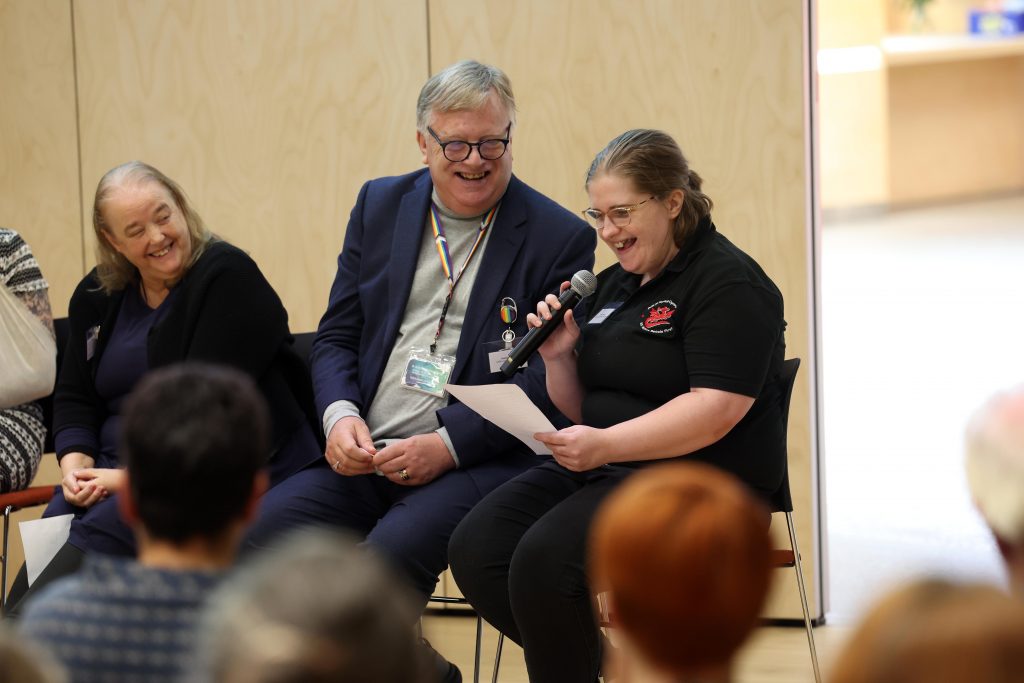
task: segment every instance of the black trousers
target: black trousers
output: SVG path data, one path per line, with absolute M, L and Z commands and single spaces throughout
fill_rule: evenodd
M 635 469 L 608 466 L 584 473 L 572 473 L 551 460 L 516 477 L 489 494 L 464 518 L 452 536 L 449 548 L 449 562 L 458 585 L 475 609 L 491 624 L 524 648 L 530 683 L 594 683 L 602 665 L 600 635 L 595 616 L 593 599 L 586 577 L 586 544 L 591 521 L 602 500 Z

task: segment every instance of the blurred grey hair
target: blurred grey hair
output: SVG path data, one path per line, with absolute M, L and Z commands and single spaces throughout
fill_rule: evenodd
M 68 679 L 66 673 L 57 660 L 48 652 L 20 636 L 8 622 L 0 622 L 0 683 L 65 683 Z
M 995 394 L 977 411 L 968 424 L 965 437 L 965 462 L 968 487 L 976 505 L 992 530 L 1002 541 L 1018 548 L 1024 548 L 1024 384 Z
M 425 680 L 426 664 L 413 628 L 418 616 L 412 593 L 383 561 L 357 545 L 352 537 L 320 529 L 300 531 L 266 552 L 224 584 L 209 601 L 201 629 L 199 667 L 193 679 L 226 683 L 316 683 L 340 680 L 371 683 L 417 683 Z
M 483 105 L 492 91 L 496 92 L 502 105 L 506 108 L 510 122 L 514 125 L 516 111 L 514 94 L 508 76 L 499 68 L 471 60 L 464 60 L 451 65 L 431 77 L 421 89 L 417 103 L 417 129 L 425 136 L 433 114 L 476 109 Z

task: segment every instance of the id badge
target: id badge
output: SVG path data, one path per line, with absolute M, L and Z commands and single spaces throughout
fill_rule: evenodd
M 450 377 L 456 361 L 455 357 L 441 354 L 431 354 L 427 348 L 412 348 L 409 353 L 405 370 L 402 381 L 402 386 L 408 389 L 418 391 L 441 398 L 447 397 L 447 393 L 444 388 Z

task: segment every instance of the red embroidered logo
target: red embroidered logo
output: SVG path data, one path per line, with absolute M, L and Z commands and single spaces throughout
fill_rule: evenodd
M 677 309 L 677 305 L 672 300 L 662 300 L 648 307 L 642 318 L 641 326 L 646 331 L 658 334 L 664 334 L 673 331 L 671 319 Z

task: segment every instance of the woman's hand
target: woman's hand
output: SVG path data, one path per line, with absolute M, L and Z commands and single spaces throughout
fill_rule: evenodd
M 563 320 L 538 349 L 546 364 L 570 355 L 574 352 L 577 341 L 580 335 L 580 330 L 573 317 L 572 309 L 566 311 Z M 561 307 L 557 296 L 550 294 L 537 304 L 537 312 L 528 315 L 526 321 L 529 328 L 540 327 L 544 321 L 550 320 Z M 561 293 L 570 287 L 570 282 L 566 281 L 560 287 Z
M 569 471 L 580 472 L 594 469 L 608 462 L 605 456 L 605 430 L 579 425 L 575 425 L 555 432 L 535 433 L 533 437 L 545 444 L 550 449 L 555 460 Z
M 80 481 L 77 474 L 80 470 L 91 468 L 95 461 L 91 456 L 77 452 L 72 452 L 64 455 L 60 461 L 62 476 L 61 487 L 66 501 L 80 507 L 88 507 L 102 499 L 104 492 L 98 489 L 95 485 Z
M 73 473 L 81 487 L 93 486 L 101 492 L 100 500 L 120 491 L 124 487 L 125 479 L 125 473 L 124 469 L 100 468 L 83 468 Z

